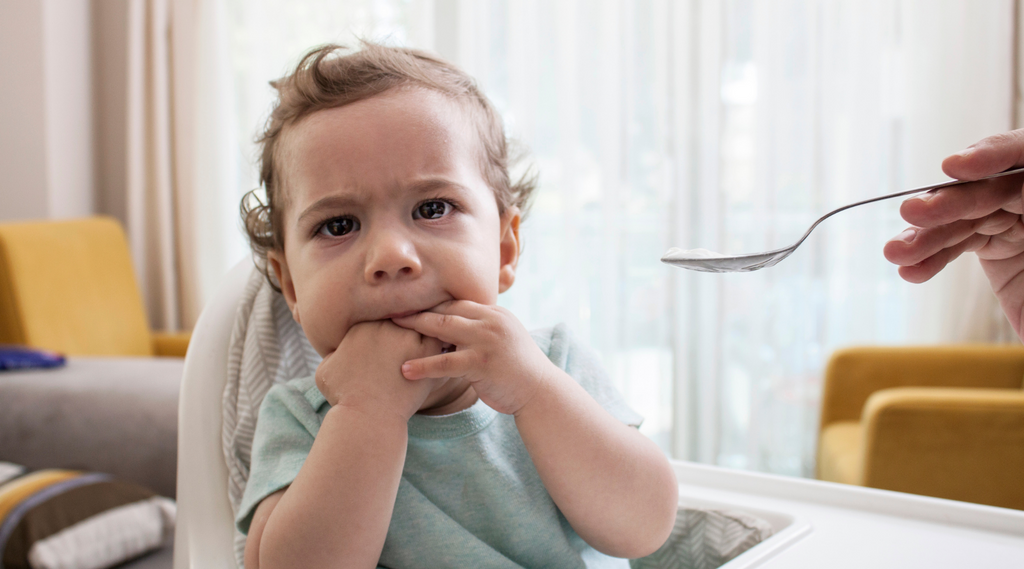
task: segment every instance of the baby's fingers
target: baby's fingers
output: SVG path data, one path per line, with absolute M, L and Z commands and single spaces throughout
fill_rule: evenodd
M 441 314 L 430 312 L 422 312 L 414 315 L 398 318 L 394 318 L 393 322 L 401 327 L 413 330 L 423 335 L 436 338 L 444 342 L 459 345 L 464 345 L 468 343 L 471 337 L 471 329 L 473 321 L 463 317 L 450 314 Z
M 402 365 L 402 374 L 406 379 L 413 380 L 432 378 L 462 377 L 468 373 L 471 363 L 471 357 L 468 351 L 457 351 L 408 361 Z

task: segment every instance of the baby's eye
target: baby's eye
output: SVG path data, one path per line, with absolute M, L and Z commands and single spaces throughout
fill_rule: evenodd
M 340 237 L 359 229 L 360 227 L 358 220 L 348 217 L 338 217 L 329 220 L 322 224 L 318 232 L 320 234 L 327 237 Z
M 451 204 L 445 201 L 439 200 L 431 200 L 421 203 L 414 211 L 414 218 L 433 219 L 438 219 L 444 216 L 450 212 L 452 208 Z

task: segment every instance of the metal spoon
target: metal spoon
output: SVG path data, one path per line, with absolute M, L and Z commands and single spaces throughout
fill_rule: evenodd
M 715 273 L 738 272 L 749 272 L 776 265 L 795 251 L 807 238 L 816 227 L 826 219 L 842 211 L 873 202 L 944 188 L 977 181 L 1002 177 L 1024 172 L 1024 167 L 1006 171 L 976 180 L 953 180 L 938 184 L 911 189 L 850 204 L 831 211 L 817 220 L 797 242 L 788 247 L 764 252 L 739 255 L 727 255 L 702 249 L 686 250 L 672 248 L 663 255 L 662 262 L 690 270 Z

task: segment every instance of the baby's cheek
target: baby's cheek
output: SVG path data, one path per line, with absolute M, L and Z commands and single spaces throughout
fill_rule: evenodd
M 347 327 L 340 326 L 335 322 L 331 322 L 329 318 L 324 318 L 324 314 L 320 313 L 304 319 L 303 332 L 312 346 L 322 358 L 336 350 L 347 332 Z

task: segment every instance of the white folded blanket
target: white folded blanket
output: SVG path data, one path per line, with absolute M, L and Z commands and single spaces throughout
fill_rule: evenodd
M 261 273 L 254 271 L 245 289 L 236 315 L 228 350 L 228 374 L 223 401 L 223 448 L 229 476 L 228 494 L 233 511 L 237 513 L 248 478 L 254 430 L 260 404 L 272 385 L 314 373 L 321 360 L 306 338 L 300 326 L 294 321 L 282 295 L 274 291 Z M 246 536 L 235 529 L 235 556 L 238 567 L 243 567 L 244 551 Z

